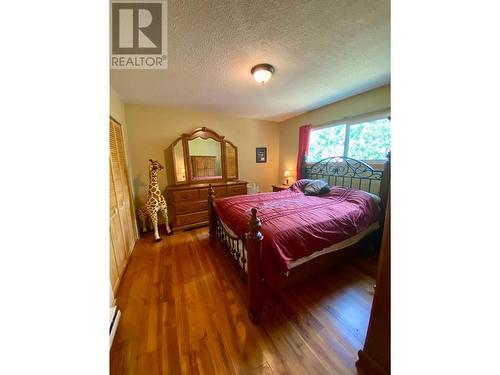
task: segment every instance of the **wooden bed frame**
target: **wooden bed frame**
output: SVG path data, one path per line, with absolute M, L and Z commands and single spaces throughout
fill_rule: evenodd
M 379 195 L 381 200 L 380 228 L 376 231 L 376 235 L 369 235 L 354 245 L 316 257 L 290 270 L 288 277 L 283 276 L 283 281 L 277 285 L 266 285 L 263 279 L 262 260 L 262 245 L 263 235 L 261 231 L 261 223 L 257 215 L 257 208 L 252 208 L 247 231 L 244 239 L 240 239 L 227 231 L 214 209 L 215 199 L 215 192 L 211 185 L 208 192 L 209 231 L 211 241 L 218 240 L 243 280 L 247 285 L 247 299 L 249 318 L 257 324 L 261 316 L 266 297 L 264 294 L 270 291 L 276 293 L 284 288 L 301 282 L 311 276 L 317 274 L 338 263 L 355 255 L 364 247 L 360 245 L 366 242 L 366 238 L 370 238 L 378 248 L 383 225 L 390 181 L 390 152 L 382 170 L 374 169 L 362 161 L 346 157 L 331 157 L 312 164 L 304 164 L 302 176 L 309 179 L 322 179 L 328 182 L 330 186 L 344 186 L 366 191 Z

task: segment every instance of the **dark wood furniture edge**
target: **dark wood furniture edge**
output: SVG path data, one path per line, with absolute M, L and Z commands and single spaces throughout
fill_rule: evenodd
M 208 209 L 209 227 L 209 231 L 210 239 L 211 241 L 215 240 L 215 235 L 216 215 L 214 207 L 215 199 L 215 192 L 211 184 L 210 184 L 208 192 Z
M 390 214 L 390 187 L 389 189 L 384 232 L 381 247 L 378 268 L 375 293 L 373 300 L 367 332 L 363 349 L 358 352 L 358 360 L 356 364 L 359 368 L 368 374 L 382 375 L 386 375 L 390 373 L 390 327 L 390 250 L 391 223 Z
M 367 354 L 362 350 L 358 350 L 358 360 L 355 365 L 360 368 L 366 375 L 388 375 L 388 373 L 375 361 Z
M 382 208 L 381 217 L 381 228 L 385 219 L 388 200 L 389 200 L 389 194 L 391 174 L 391 150 L 387 154 L 387 158 L 384 163 L 384 169 L 381 182 L 380 193 L 381 202 L 380 207 Z
M 252 208 L 249 223 L 248 230 L 246 234 L 244 243 L 247 251 L 247 270 L 248 308 L 249 319 L 255 324 L 258 323 L 261 317 L 264 304 L 262 286 L 262 242 L 264 237 L 261 232 L 261 223 L 257 216 L 257 208 Z
M 205 182 L 207 183 L 191 184 L 173 185 L 169 185 L 164 189 L 167 191 L 188 190 L 191 189 L 206 188 L 222 186 L 243 185 L 247 185 L 247 181 L 239 180 L 230 180 L 226 181 L 215 181 L 211 183 Z

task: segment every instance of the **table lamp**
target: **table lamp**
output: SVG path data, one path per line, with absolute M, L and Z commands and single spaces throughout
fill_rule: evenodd
M 285 170 L 284 175 L 284 176 L 286 179 L 286 185 L 289 185 L 289 179 L 288 179 L 290 176 L 291 175 L 290 170 Z

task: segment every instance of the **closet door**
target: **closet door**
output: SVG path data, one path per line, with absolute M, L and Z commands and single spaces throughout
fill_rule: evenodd
M 110 235 L 110 253 L 109 257 L 110 265 L 110 279 L 112 288 L 114 292 L 115 292 L 118 286 L 119 281 L 120 277 L 120 274 L 117 262 L 115 255 L 115 250 L 113 245 L 113 241 Z
M 133 215 L 131 201 L 131 195 L 126 164 L 124 145 L 122 133 L 120 125 L 119 125 L 111 120 L 115 135 L 120 177 L 122 184 L 122 200 L 118 202 L 119 213 L 125 239 L 126 252 L 128 256 L 131 254 L 135 243 L 136 236 L 133 223 Z
M 116 267 L 119 277 L 125 267 L 127 258 L 124 236 L 120 220 L 118 204 L 122 188 L 120 179 L 113 174 L 113 157 L 110 157 L 110 224 L 110 247 L 114 254 L 114 259 L 116 263 Z M 113 285 L 114 287 L 113 280 L 111 280 Z
M 115 292 L 134 246 L 136 237 L 134 228 L 131 205 L 131 197 L 126 166 L 122 132 L 119 124 L 110 119 L 109 128 L 110 154 L 110 251 L 110 278 Z

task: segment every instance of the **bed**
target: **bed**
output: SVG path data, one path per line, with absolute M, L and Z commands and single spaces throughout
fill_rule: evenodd
M 287 286 L 292 285 L 322 271 L 344 259 L 354 256 L 370 241 L 377 241 L 383 222 L 389 185 L 390 167 L 390 154 L 382 169 L 377 170 L 359 160 L 346 157 L 331 157 L 312 164 L 305 163 L 303 172 L 304 180 L 297 181 L 289 190 L 216 199 L 214 191 L 210 186 L 208 195 L 210 240 L 219 242 L 247 286 L 249 318 L 255 323 L 259 321 L 268 292 L 278 292 Z M 304 194 L 304 188 L 310 180 L 324 180 L 330 187 L 330 191 L 324 194 L 310 196 Z

